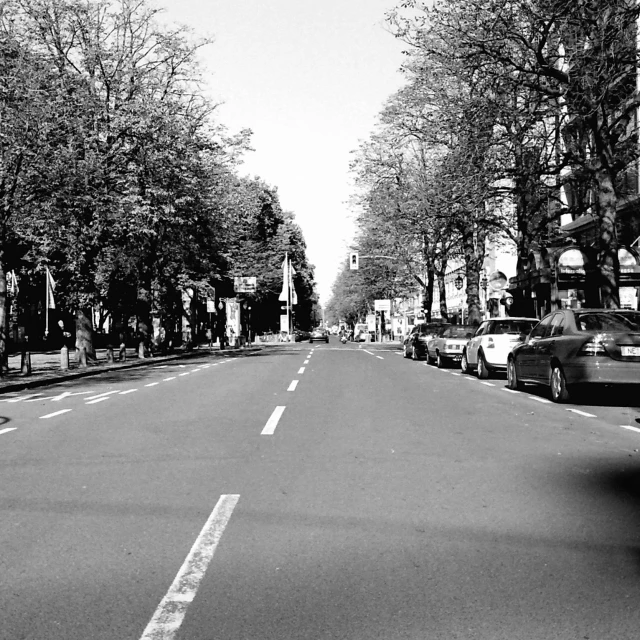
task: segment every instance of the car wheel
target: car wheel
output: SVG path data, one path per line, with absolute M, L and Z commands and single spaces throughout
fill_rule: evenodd
M 465 350 L 462 355 L 461 364 L 461 372 L 464 374 L 469 374 L 471 373 L 468 362 L 466 350 Z
M 426 353 L 427 363 L 432 365 L 435 364 L 436 360 L 432 357 L 427 348 Z
M 509 358 L 507 365 L 507 388 L 514 390 L 523 390 L 523 384 L 518 380 L 517 375 L 516 367 L 514 358 Z
M 407 347 L 406 343 L 403 347 L 403 357 L 405 358 L 409 358 L 408 349 L 407 351 Z
M 436 355 L 436 363 L 438 368 L 444 368 L 446 365 L 445 359 L 441 356 L 439 352 Z
M 485 379 L 489 378 L 489 370 L 487 367 L 486 361 L 482 352 L 479 352 L 478 356 L 477 371 L 477 377 L 480 379 Z
M 550 384 L 552 400 L 559 403 L 568 401 L 570 395 L 567 386 L 565 377 L 560 365 L 556 364 L 552 367 L 550 379 Z
M 412 360 L 417 361 L 421 360 L 421 358 L 418 352 L 417 351 L 415 346 L 413 346 L 412 351 Z

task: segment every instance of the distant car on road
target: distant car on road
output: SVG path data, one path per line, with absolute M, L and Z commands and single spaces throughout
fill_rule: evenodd
M 304 340 L 308 340 L 310 336 L 310 332 L 303 330 L 298 330 L 294 331 L 294 338 L 295 342 L 299 342 Z
M 564 309 L 552 312 L 543 318 L 533 329 L 524 342 L 513 349 L 508 358 L 507 368 L 508 388 L 521 389 L 524 383 L 532 383 L 548 386 L 555 402 L 569 401 L 573 386 L 591 384 L 640 384 L 640 311 L 609 309 Z
M 512 349 L 526 337 L 538 322 L 538 318 L 518 317 L 510 317 L 506 318 L 491 318 L 482 322 L 463 350 L 461 364 L 462 373 L 470 373 L 475 370 L 479 379 L 487 379 L 492 371 L 506 371 L 507 365 L 507 358 Z
M 309 337 L 309 342 L 312 343 L 315 341 L 320 340 L 325 341 L 327 344 L 329 341 L 329 334 L 327 330 L 321 327 L 318 327 L 312 331 Z
M 468 325 L 448 325 L 439 330 L 436 336 L 427 342 L 427 361 L 431 364 L 437 364 L 438 368 L 442 368 L 454 362 L 460 362 L 464 348 L 475 331 L 475 327 Z
M 438 323 L 421 323 L 413 327 L 411 331 L 406 337 L 403 342 L 403 354 L 405 358 L 411 358 L 414 360 L 420 360 L 426 356 L 426 348 L 427 342 L 431 339 L 448 324 Z

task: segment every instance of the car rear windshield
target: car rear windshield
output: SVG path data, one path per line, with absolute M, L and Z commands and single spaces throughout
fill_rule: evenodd
M 640 312 L 628 311 L 630 312 L 603 313 L 605 312 L 590 312 L 575 315 L 577 328 L 584 331 L 621 332 L 640 332 Z
M 497 334 L 514 334 L 529 333 L 532 328 L 537 324 L 537 320 L 508 320 L 506 321 L 496 322 L 493 329 L 492 333 Z
M 456 325 L 448 328 L 444 333 L 444 337 L 451 338 L 466 338 L 471 336 L 475 330 L 474 327 L 463 325 Z

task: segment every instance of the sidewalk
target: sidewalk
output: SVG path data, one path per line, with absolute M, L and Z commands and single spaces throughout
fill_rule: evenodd
M 21 354 L 9 355 L 9 371 L 4 377 L 0 377 L 0 394 L 48 385 L 56 383 L 118 370 L 150 366 L 169 361 L 203 356 L 208 353 L 222 356 L 235 353 L 261 349 L 254 345 L 242 349 L 232 348 L 220 350 L 218 345 L 210 348 L 206 345 L 200 345 L 189 351 L 179 350 L 167 355 L 158 355 L 142 359 L 138 358 L 136 349 L 127 349 L 126 355 L 127 359 L 123 362 L 116 361 L 112 363 L 107 362 L 106 349 L 96 350 L 97 361 L 89 364 L 86 368 L 79 368 L 73 352 L 69 355 L 69 369 L 64 372 L 61 368 L 60 351 L 37 352 L 31 353 L 31 375 L 26 375 L 21 372 Z

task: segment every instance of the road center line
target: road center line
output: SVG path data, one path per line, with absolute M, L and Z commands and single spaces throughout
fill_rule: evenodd
M 305 367 L 300 367 L 298 371 L 298 374 L 303 374 L 305 370 Z
M 236 495 L 222 495 L 218 501 L 176 576 L 167 593 L 163 598 L 139 640 L 170 640 L 175 637 L 184 619 L 188 607 L 194 598 L 240 496 Z
M 633 431 L 640 433 L 640 428 L 635 427 L 627 425 L 620 425 L 621 428 Z
M 46 419 L 54 417 L 65 413 L 71 411 L 71 409 L 64 409 L 42 416 L 40 416 L 40 419 Z
M 7 428 L 0 430 L 0 435 L 10 432 L 17 429 L 18 428 L 12 427 L 14 428 Z
M 274 433 L 278 423 L 286 407 L 284 406 L 277 406 L 270 417 L 262 431 L 260 435 L 271 435 Z
M 566 410 L 580 415 L 586 417 L 597 417 L 596 415 L 586 412 L 576 409 L 571 408 L 567 408 Z
M 293 391 L 295 390 L 297 386 L 299 381 L 297 380 L 293 380 L 290 384 L 287 390 L 289 391 Z

